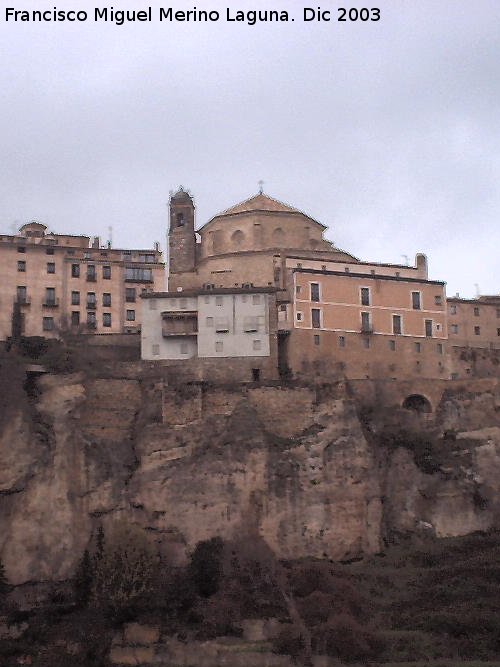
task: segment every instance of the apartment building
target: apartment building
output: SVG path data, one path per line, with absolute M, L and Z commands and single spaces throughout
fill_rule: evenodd
M 474 299 L 464 299 L 457 297 L 447 298 L 448 316 L 448 326 L 449 342 L 451 346 L 500 349 L 500 295 L 485 296 Z
M 81 333 L 131 333 L 140 331 L 141 320 L 140 296 L 143 291 L 162 290 L 164 286 L 164 266 L 158 245 L 152 250 L 126 250 L 100 246 L 99 238 L 48 233 L 45 224 L 32 222 L 22 226 L 17 235 L 0 235 L 0 280 L 2 287 L 0 298 L 0 340 L 5 340 L 12 335 L 13 327 L 22 335 L 33 336 L 58 337 L 64 332 Z

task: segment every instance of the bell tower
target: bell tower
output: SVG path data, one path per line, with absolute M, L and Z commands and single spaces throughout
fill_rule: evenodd
M 194 272 L 196 267 L 196 240 L 194 228 L 194 214 L 195 208 L 193 200 L 187 191 L 180 187 L 176 193 L 170 196 L 169 205 L 170 216 L 168 237 L 169 243 L 169 275 L 171 278 L 174 274 L 189 273 Z M 178 281 L 174 279 L 175 284 Z

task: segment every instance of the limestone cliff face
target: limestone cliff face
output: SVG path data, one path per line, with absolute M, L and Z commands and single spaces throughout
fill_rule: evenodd
M 12 583 L 61 579 L 69 577 L 96 527 L 123 515 L 147 529 L 162 550 L 181 561 L 198 541 L 216 535 L 228 537 L 257 530 L 280 557 L 354 558 L 381 550 L 384 540 L 398 533 L 430 531 L 439 536 L 456 535 L 500 525 L 500 403 L 498 383 L 490 380 L 472 391 L 439 389 L 440 403 L 425 425 L 449 434 L 442 445 L 448 454 L 432 474 L 421 472 L 408 448 L 387 449 L 376 444 L 359 417 L 359 404 L 342 385 L 330 387 L 168 387 L 161 378 L 145 377 L 138 379 L 88 378 L 83 375 L 43 377 L 37 381 L 38 390 L 11 405 L 0 434 L 0 553 Z

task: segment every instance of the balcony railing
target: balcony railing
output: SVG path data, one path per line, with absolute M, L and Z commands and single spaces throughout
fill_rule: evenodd
M 97 302 L 87 302 L 86 306 L 87 310 L 96 310 L 97 306 Z
M 27 296 L 23 296 L 17 295 L 14 300 L 14 303 L 18 304 L 22 306 L 27 306 L 31 305 L 31 297 Z
M 55 308 L 59 306 L 59 300 L 58 298 L 54 298 L 52 299 L 45 299 L 45 300 L 42 305 L 46 308 Z
M 366 334 L 373 334 L 374 330 L 372 325 L 362 325 L 361 328 L 361 333 Z

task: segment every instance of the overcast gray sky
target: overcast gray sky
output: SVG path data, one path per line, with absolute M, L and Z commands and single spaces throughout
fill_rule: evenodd
M 293 205 L 330 227 L 327 238 L 364 260 L 402 262 L 420 252 L 428 253 L 431 277 L 448 281 L 448 293 L 474 297 L 477 283 L 481 293 L 500 293 L 500 199 L 500 2 L 496 0 L 379 0 L 345 3 L 245 1 L 230 5 L 235 9 L 285 9 L 295 21 L 251 25 L 225 21 L 227 3 L 210 0 L 170 5 L 177 9 L 219 10 L 219 22 L 160 23 L 159 8 L 170 4 L 151 2 L 154 21 L 121 25 L 93 21 L 93 7 L 111 6 L 88 0 L 37 2 L 9 0 L 1 4 L 0 24 L 1 56 L 1 120 L 0 233 L 7 233 L 29 219 L 38 219 L 57 232 L 107 236 L 112 225 L 114 247 L 151 247 L 156 239 L 165 246 L 168 192 L 182 183 L 195 197 L 199 227 L 216 213 L 256 193 L 261 178 L 268 194 Z M 5 20 L 5 9 L 53 9 L 85 9 L 90 18 L 84 23 L 16 23 Z M 335 6 L 381 7 L 380 22 L 303 22 L 303 7 L 319 7 L 337 17 Z M 138 2 L 113 2 L 114 9 L 140 9 L 148 5 Z

